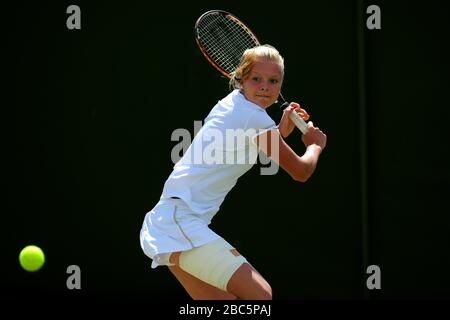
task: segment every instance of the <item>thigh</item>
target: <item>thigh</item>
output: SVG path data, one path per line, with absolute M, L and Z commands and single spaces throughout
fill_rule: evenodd
M 185 289 L 192 299 L 197 300 L 235 300 L 236 296 L 233 295 L 211 285 L 182 270 L 178 265 L 181 252 L 177 252 L 172 254 L 170 258 L 170 262 L 175 265 L 169 267 L 169 269 Z
M 227 300 L 239 299 L 246 300 L 272 300 L 272 289 L 268 283 L 256 269 L 247 262 L 242 264 L 233 274 L 227 284 L 227 292 L 209 284 L 197 278 L 179 267 L 179 257 L 181 252 L 171 254 L 170 261 L 175 266 L 168 267 L 171 271 L 193 299 L 197 299 Z M 236 249 L 231 249 L 232 255 L 241 255 Z

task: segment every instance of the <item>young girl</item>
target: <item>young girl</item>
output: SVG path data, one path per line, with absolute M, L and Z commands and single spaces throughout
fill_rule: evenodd
M 190 147 L 177 163 L 165 183 L 160 200 L 152 210 L 146 214 L 140 235 L 140 242 L 144 253 L 152 259 L 152 269 L 165 264 L 193 299 L 247 299 L 251 300 L 264 299 L 272 299 L 272 291 L 270 285 L 234 247 L 208 227 L 227 194 L 234 186 L 240 176 L 250 169 L 255 162 L 252 156 L 260 150 L 270 157 L 296 181 L 306 182 L 315 170 L 319 156 L 326 144 L 326 135 L 309 121 L 308 132 L 301 137 L 306 149 L 302 156 L 297 155 L 283 140 L 294 130 L 294 125 L 289 118 L 290 113 L 297 112 L 305 121 L 310 117 L 297 103 L 291 103 L 284 111 L 278 127 L 264 110 L 275 103 L 280 93 L 284 74 L 284 60 L 276 49 L 266 45 L 246 50 L 230 81 L 233 91 L 217 103 L 208 115 L 202 128 L 196 135 Z M 204 155 L 211 155 L 207 160 Z

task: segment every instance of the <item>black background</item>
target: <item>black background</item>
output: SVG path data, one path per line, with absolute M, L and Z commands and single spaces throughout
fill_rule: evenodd
M 260 166 L 254 166 L 230 193 L 210 227 L 237 247 L 271 284 L 275 300 L 356 299 L 448 299 L 450 286 L 449 231 L 450 221 L 447 203 L 450 187 L 448 132 L 449 108 L 447 93 L 449 88 L 448 7 L 444 1 L 428 1 L 417 5 L 407 1 L 325 1 L 314 2 L 262 1 L 118 2 L 22 2 L 7 12 L 12 21 L 7 29 L 7 67 L 12 69 L 4 106 L 3 183 L 5 187 L 2 218 L 2 294 L 27 294 L 145 299 L 190 299 L 166 268 L 150 269 L 151 260 L 144 255 L 139 244 L 139 232 L 145 213 L 155 205 L 173 165 L 170 154 L 177 141 L 171 141 L 171 134 L 177 127 L 193 131 L 194 121 L 202 121 L 216 101 L 228 93 L 227 81 L 200 55 L 193 37 L 193 24 L 208 9 L 228 10 L 249 24 L 262 42 L 276 46 L 285 58 L 286 73 L 283 89 L 284 96 L 305 106 L 314 121 L 328 136 L 328 143 L 313 177 L 305 184 L 294 182 L 284 171 L 272 176 L 260 176 Z M 46 263 L 40 271 L 30 274 L 19 268 L 18 253 L 27 244 L 36 244 L 46 252 Z M 367 5 L 376 4 L 381 8 L 381 30 L 370 30 L 365 27 Z M 381 290 L 366 290 L 366 267 L 377 264 L 381 270 Z M 66 29 L 67 7 L 72 3 L 81 7 L 81 30 Z M 66 288 L 67 266 L 78 265 L 81 269 L 81 290 L 71 291 Z M 303 149 L 298 131 L 287 140 L 299 154 Z M 281 112 L 274 106 L 268 112 L 278 122 Z

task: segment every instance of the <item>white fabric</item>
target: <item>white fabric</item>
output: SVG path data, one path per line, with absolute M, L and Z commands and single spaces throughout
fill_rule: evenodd
M 203 126 L 197 134 L 187 152 L 176 164 L 172 172 L 165 183 L 160 201 L 151 211 L 146 214 L 140 235 L 140 243 L 145 254 L 153 259 L 152 266 L 154 268 L 159 265 L 170 265 L 168 260 L 170 252 L 186 251 L 221 238 L 208 227 L 212 218 L 218 211 L 227 194 L 237 182 L 238 178 L 250 169 L 256 161 L 258 149 L 254 139 L 256 135 L 268 130 L 277 128 L 275 123 L 263 108 L 247 100 L 238 90 L 235 90 L 216 104 L 207 117 Z M 221 140 L 220 136 L 226 137 L 227 129 L 237 130 L 238 134 L 232 137 L 233 143 Z M 207 157 L 201 157 L 204 151 L 212 152 L 214 161 Z M 194 161 L 196 157 L 199 153 L 201 161 Z M 179 200 L 171 199 L 171 197 L 179 197 Z
M 163 197 L 176 196 L 184 200 L 193 211 L 199 214 L 217 212 L 229 191 L 233 188 L 239 177 L 249 170 L 256 161 L 258 150 L 254 137 L 264 131 L 277 128 L 275 123 L 263 108 L 249 101 L 236 89 L 216 104 L 207 117 L 203 126 L 197 134 L 188 150 L 176 164 L 171 174 L 166 181 L 163 190 Z
M 152 259 L 152 268 L 156 268 L 159 265 L 170 265 L 169 260 L 169 253 L 189 250 L 195 247 L 201 246 L 209 242 L 221 238 L 217 234 L 208 227 L 209 222 L 202 216 L 193 213 L 182 200 L 161 198 L 154 208 L 146 214 L 140 234 L 140 241 L 141 247 L 145 254 Z
M 200 247 L 184 252 L 180 255 L 179 262 L 180 268 L 201 280 L 218 288 L 224 291 L 227 291 L 227 285 L 231 277 L 240 266 L 247 261 L 242 255 L 235 255 L 230 251 L 235 248 L 222 238 L 221 238 Z

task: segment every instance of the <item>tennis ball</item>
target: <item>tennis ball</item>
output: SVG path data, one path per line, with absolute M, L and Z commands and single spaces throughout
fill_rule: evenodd
M 32 272 L 39 270 L 43 265 L 45 261 L 45 256 L 41 248 L 38 247 L 34 245 L 28 245 L 21 250 L 19 257 L 19 260 L 21 267 L 27 271 Z

